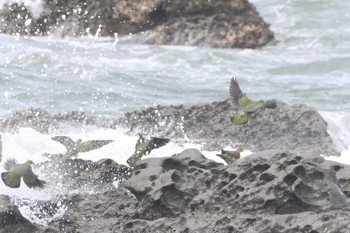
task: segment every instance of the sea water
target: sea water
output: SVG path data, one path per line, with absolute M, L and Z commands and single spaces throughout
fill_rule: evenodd
M 54 35 L 47 37 L 25 37 L 13 35 L 0 35 L 0 116 L 4 118 L 12 115 L 15 111 L 30 108 L 41 108 L 52 114 L 74 111 L 83 111 L 88 114 L 107 117 L 119 117 L 125 112 L 157 105 L 183 104 L 189 106 L 195 104 L 208 103 L 227 98 L 229 82 L 232 76 L 239 78 L 242 89 L 253 99 L 266 99 L 277 98 L 289 104 L 303 103 L 313 107 L 320 112 L 328 124 L 328 130 L 336 147 L 341 153 L 341 157 L 326 157 L 340 162 L 350 164 L 350 24 L 350 2 L 337 0 L 332 1 L 316 0 L 311 1 L 293 0 L 275 0 L 271 1 L 253 0 L 252 2 L 265 20 L 270 23 L 275 35 L 275 41 L 260 49 L 221 49 L 175 46 L 163 46 L 135 44 L 132 37 L 110 38 L 101 38 L 93 31 L 90 36 L 74 38 L 63 38 Z M 50 138 L 57 133 L 47 135 L 28 128 L 21 128 L 18 133 L 1 132 L 3 144 L 3 161 L 0 165 L 3 173 L 2 163 L 8 158 L 16 158 L 20 163 L 30 159 L 36 163 L 46 161 L 43 153 L 64 153 L 65 147 Z M 121 164 L 125 164 L 128 157 L 133 153 L 137 136 L 125 135 L 126 129 L 103 129 L 87 126 L 83 128 L 66 128 L 64 133 L 74 139 L 110 139 L 115 141 L 95 151 L 81 154 L 80 158 L 96 161 L 102 158 L 111 158 Z M 43 190 L 32 190 L 23 185 L 18 189 L 10 189 L 0 182 L 0 194 L 10 195 L 14 203 L 19 205 L 23 214 L 34 222 L 42 224 L 52 219 L 37 219 L 26 203 L 34 205 L 36 200 L 48 200 L 67 193 L 59 193 L 54 181 L 48 180 L 48 187 Z M 183 139 L 187 142 L 181 146 L 173 142 L 153 151 L 148 157 L 170 156 L 187 148 L 198 148 L 209 158 L 222 162 L 215 154 L 220 151 L 203 151 L 201 145 L 187 137 L 185 131 Z M 40 1 L 23 1 L 34 10 L 40 10 Z M 65 207 L 57 215 L 64 213 Z

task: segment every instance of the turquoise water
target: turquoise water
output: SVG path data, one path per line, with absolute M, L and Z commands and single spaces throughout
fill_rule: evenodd
M 55 37 L 41 38 L 28 38 L 0 35 L 0 93 L 0 115 L 8 115 L 14 111 L 30 107 L 41 107 L 52 113 L 80 110 L 95 114 L 118 115 L 126 111 L 143 108 L 157 104 L 183 104 L 206 103 L 228 97 L 228 85 L 230 77 L 237 76 L 241 81 L 242 89 L 253 98 L 278 98 L 288 103 L 306 103 L 321 111 L 350 111 L 350 27 L 348 23 L 350 18 L 350 2 L 331 1 L 272 1 L 267 4 L 260 0 L 255 0 L 253 3 L 275 33 L 276 40 L 264 48 L 257 50 L 219 49 L 132 44 L 132 39 L 120 39 L 116 44 L 114 38 L 102 38 L 92 37 L 63 39 Z

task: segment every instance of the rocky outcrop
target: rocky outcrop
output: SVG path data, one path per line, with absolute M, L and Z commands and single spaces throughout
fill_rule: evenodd
M 227 166 L 207 159 L 197 149 L 189 149 L 170 157 L 145 159 L 138 162 L 132 175 L 126 182 L 124 186 L 101 193 L 90 195 L 73 195 L 65 198 L 61 201 L 66 205 L 66 211 L 63 216 L 49 223 L 46 228 L 42 227 L 38 232 L 222 232 L 311 232 L 316 233 L 331 232 L 347 232 L 350 219 L 349 198 L 350 166 L 328 161 L 319 155 L 304 153 L 299 155 L 281 150 L 269 150 L 244 157 Z
M 230 99 L 209 104 L 197 105 L 186 107 L 182 105 L 176 106 L 159 106 L 127 113 L 119 118 L 114 118 L 90 116 L 82 112 L 75 112 L 52 115 L 40 109 L 30 109 L 17 112 L 11 117 L 0 120 L 0 129 L 4 131 L 14 131 L 21 127 L 31 127 L 43 133 L 49 133 L 53 131 L 59 131 L 61 126 L 69 124 L 79 127 L 83 125 L 94 125 L 98 127 L 109 128 L 123 127 L 128 130 L 131 135 L 140 133 L 169 138 L 175 143 L 180 144 L 187 142 L 184 138 L 202 144 L 205 150 L 218 150 L 227 146 L 235 147 L 240 145 L 255 152 L 264 150 L 277 149 L 285 149 L 295 153 L 315 152 L 319 154 L 334 155 L 339 154 L 334 147 L 331 136 L 327 133 L 327 124 L 316 110 L 303 104 L 289 105 L 277 100 L 277 108 L 264 108 L 254 114 L 247 124 L 241 125 L 233 125 L 229 119 L 236 113 Z
M 58 34 L 62 36 L 79 36 L 89 33 L 93 34 L 97 33 L 103 36 L 138 34 L 137 41 L 142 43 L 176 45 L 184 45 L 208 47 L 241 48 L 256 48 L 264 46 L 273 39 L 273 34 L 269 29 L 269 25 L 260 17 L 255 8 L 246 0 L 217 1 L 195 0 L 181 0 L 171 1 L 163 0 L 131 1 L 127 0 L 119 1 L 97 1 L 89 0 L 85 1 L 73 0 L 56 1 L 47 0 L 43 2 L 43 12 L 35 19 L 25 6 L 16 4 L 5 5 L 0 12 L 0 17 L 3 22 L 0 27 L 2 33 L 33 35 L 39 35 Z
M 11 203 L 9 197 L 2 195 L 0 195 L 0 233 L 4 233 L 11 232 L 15 233 L 30 232 L 34 232 L 38 230 L 38 228 L 28 220 L 27 219 L 23 217 L 18 208 L 18 207 Z
M 259 111 L 244 125 L 233 125 L 229 119 L 236 113 L 230 100 L 214 102 L 210 104 L 196 105 L 191 107 L 177 106 L 160 106 L 143 110 L 126 113 L 120 120 L 120 124 L 130 129 L 130 133 L 138 133 L 140 132 L 174 139 L 187 137 L 192 140 L 202 140 L 206 149 L 213 150 L 227 146 L 233 146 L 241 145 L 246 148 L 256 151 L 275 149 L 285 149 L 297 153 L 313 152 L 330 155 L 339 153 L 334 148 L 332 140 L 330 136 L 327 132 L 327 124 L 316 110 L 302 104 L 290 105 L 277 101 L 277 107 L 272 109 L 270 108 L 265 108 Z
M 60 130 L 62 125 L 69 125 L 73 127 L 78 127 L 84 125 L 94 125 L 105 128 L 111 128 L 115 127 L 115 123 L 116 119 L 111 118 L 91 116 L 84 113 L 75 111 L 68 113 L 60 113 L 53 115 L 42 109 L 38 108 L 32 108 L 19 111 L 13 112 L 13 115 L 3 119 L 0 119 L 0 130 L 7 132 L 18 132 L 19 128 L 26 127 L 33 128 L 39 132 L 45 134 L 52 133 Z
M 75 191 L 83 190 L 86 192 L 103 192 L 115 188 L 112 182 L 117 182 L 118 185 L 122 185 L 131 175 L 132 169 L 124 165 L 120 165 L 111 159 L 105 159 L 95 162 L 78 159 L 69 159 L 63 162 L 51 162 L 49 161 L 35 165 L 35 168 L 39 170 L 43 177 L 48 180 L 54 180 L 56 186 L 61 187 L 60 190 Z

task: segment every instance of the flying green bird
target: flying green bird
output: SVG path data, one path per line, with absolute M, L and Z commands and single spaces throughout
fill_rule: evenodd
M 19 188 L 21 183 L 21 179 L 23 176 L 23 180 L 26 185 L 30 188 L 38 188 L 42 189 L 45 188 L 46 182 L 37 178 L 39 177 L 32 172 L 32 166 L 33 162 L 30 160 L 27 161 L 23 164 L 17 164 L 16 160 L 14 159 L 9 159 L 5 162 L 4 167 L 7 171 L 8 172 L 5 172 L 1 173 L 1 178 L 5 185 L 12 188 Z
M 216 154 L 216 155 L 224 160 L 227 164 L 231 164 L 232 163 L 236 160 L 240 158 L 240 154 L 243 150 L 242 146 L 241 148 L 240 146 L 237 150 L 231 151 L 226 150 L 222 149 L 221 152 L 221 154 Z
M 243 93 L 238 84 L 238 82 L 236 78 L 232 78 L 230 83 L 229 92 L 229 93 L 234 105 L 238 110 L 237 114 L 231 118 L 231 122 L 235 125 L 240 125 L 245 124 L 248 122 L 250 115 L 251 115 L 259 110 L 265 106 L 265 104 L 263 100 L 255 101 L 253 101 L 248 98 L 245 93 Z
M 131 157 L 127 160 L 127 162 L 130 167 L 134 167 L 135 163 L 140 160 L 141 160 L 143 156 L 147 155 L 154 149 L 159 148 L 167 144 L 170 140 L 170 139 L 159 138 L 155 137 L 151 137 L 150 139 L 146 139 L 140 134 L 139 133 L 139 138 L 136 143 L 135 147 L 135 151 Z
M 59 142 L 65 146 L 67 150 L 67 152 L 61 156 L 61 161 L 64 161 L 72 157 L 77 157 L 79 153 L 87 152 L 93 150 L 100 148 L 114 141 L 112 140 L 91 140 L 83 142 L 80 138 L 75 143 L 70 137 L 66 136 L 55 136 L 50 139 Z M 60 154 L 54 154 L 57 156 Z M 43 156 L 47 155 L 49 154 L 43 154 L 45 155 Z

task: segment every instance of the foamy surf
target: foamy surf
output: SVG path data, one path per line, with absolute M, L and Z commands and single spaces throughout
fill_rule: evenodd
M 17 205 L 24 216 L 34 223 L 44 225 L 53 220 L 63 215 L 66 207 L 62 204 L 59 208 L 54 216 L 49 218 L 41 217 L 37 217 L 42 210 L 37 205 L 38 201 L 53 200 L 59 200 L 64 196 L 78 193 L 82 194 L 86 193 L 91 194 L 91 189 L 87 190 L 68 190 L 63 187 L 54 180 L 47 180 L 43 174 L 34 166 L 33 170 L 39 177 L 47 182 L 47 187 L 42 190 L 36 190 L 28 188 L 24 183 L 17 189 L 13 189 L 6 186 L 0 181 L 0 194 L 8 195 L 11 199 L 13 203 Z M 53 135 L 42 134 L 30 128 L 21 128 L 16 134 L 2 133 L 3 149 L 3 159 L 0 165 L 0 172 L 4 172 L 3 163 L 10 158 L 15 158 L 19 163 L 23 163 L 27 160 L 31 160 L 35 163 L 49 161 L 46 157 L 42 156 L 43 153 L 64 153 L 65 149 L 63 145 L 50 139 Z M 138 136 L 128 136 L 123 129 L 96 129 L 94 130 L 86 128 L 78 132 L 71 132 L 63 135 L 70 136 L 73 140 L 81 139 L 83 140 L 104 139 L 115 141 L 99 149 L 80 154 L 79 158 L 86 160 L 98 161 L 102 159 L 110 158 L 120 164 L 127 165 L 126 161 L 135 150 L 135 146 Z M 224 161 L 215 155 L 220 151 L 203 151 L 201 145 L 194 142 L 187 138 L 172 141 L 166 145 L 158 149 L 153 150 L 146 158 L 170 156 L 189 148 L 197 148 L 208 158 L 224 164 Z M 245 151 L 242 156 L 252 152 Z M 118 187 L 118 181 L 115 181 L 115 187 Z M 181 141 L 181 145 L 175 143 Z
M 46 134 L 42 134 L 35 130 L 30 128 L 21 128 L 16 134 L 6 133 L 2 133 L 3 149 L 3 159 L 0 165 L 0 172 L 4 172 L 3 163 L 10 158 L 15 158 L 20 164 L 31 159 L 35 164 L 49 160 L 41 154 L 46 153 L 54 154 L 59 153 L 65 153 L 65 147 L 61 144 L 51 139 L 52 136 L 61 135 L 65 135 L 70 137 L 74 140 L 82 139 L 83 141 L 90 140 L 113 140 L 113 142 L 101 148 L 85 153 L 79 155 L 80 159 L 96 161 L 103 159 L 113 159 L 116 163 L 127 165 L 126 161 L 134 151 L 136 142 L 139 139 L 137 135 L 131 136 L 127 134 L 127 130 L 122 128 L 114 129 L 100 129 L 87 126 L 79 129 L 72 127 L 63 129 L 64 133 Z M 56 214 L 47 218 L 37 217 L 42 210 L 37 205 L 38 201 L 53 200 L 59 201 L 64 196 L 74 194 L 91 194 L 99 190 L 88 189 L 70 190 L 64 188 L 64 184 L 58 184 L 53 180 L 48 180 L 34 167 L 34 171 L 39 177 L 47 182 L 47 188 L 39 191 L 31 189 L 22 184 L 20 188 L 16 189 L 11 189 L 0 182 L 0 193 L 11 197 L 12 202 L 16 204 L 24 216 L 31 221 L 38 224 L 45 225 L 49 222 L 63 215 L 66 207 L 63 204 L 58 206 Z M 342 114 L 329 112 L 321 112 L 322 115 L 328 124 L 328 131 L 332 138 L 337 148 L 343 148 L 340 156 L 330 156 L 324 158 L 346 164 L 350 164 L 350 141 L 349 126 L 349 120 L 346 114 Z M 221 163 L 225 163 L 222 159 L 217 156 L 221 148 L 217 148 L 217 151 L 209 151 L 203 150 L 203 146 L 199 141 L 191 140 L 184 134 L 184 138 L 173 139 L 166 145 L 160 148 L 153 150 L 146 158 L 170 156 L 189 148 L 195 148 L 201 151 L 205 157 Z M 247 156 L 253 152 L 246 150 L 242 153 L 242 157 Z M 118 185 L 118 181 L 114 181 L 116 188 Z M 233 149 L 227 147 L 223 149 Z

